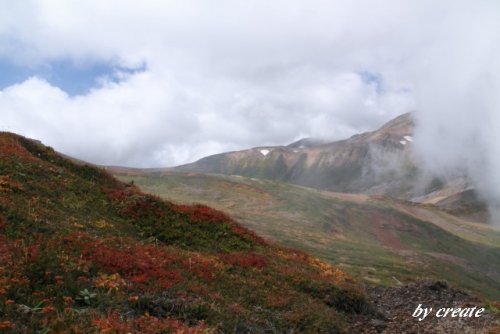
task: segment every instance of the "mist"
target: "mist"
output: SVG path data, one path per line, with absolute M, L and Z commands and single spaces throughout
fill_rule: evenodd
M 415 90 L 416 112 L 415 149 L 427 169 L 444 178 L 458 174 L 466 174 L 482 197 L 488 202 L 492 224 L 500 225 L 500 65 L 500 22 L 498 18 L 498 5 L 493 2 L 477 2 L 477 7 L 468 12 L 460 11 L 460 4 L 450 18 L 464 23 L 460 29 L 454 24 L 445 21 L 436 33 L 438 43 L 431 44 L 417 56 L 422 58 L 415 67 Z

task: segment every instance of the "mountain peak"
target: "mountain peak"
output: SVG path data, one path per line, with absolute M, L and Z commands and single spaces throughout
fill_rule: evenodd
M 221 154 L 204 158 L 194 163 L 174 168 L 178 170 L 206 173 L 217 173 L 256 177 L 278 180 L 321 189 L 342 192 L 361 192 L 391 194 L 401 195 L 410 190 L 412 186 L 407 181 L 396 184 L 390 184 L 390 176 L 396 169 L 401 167 L 401 175 L 406 175 L 408 179 L 414 179 L 410 152 L 410 148 L 412 140 L 413 124 L 411 113 L 406 113 L 390 121 L 378 130 L 356 135 L 348 139 L 331 142 L 310 138 L 304 138 L 284 147 L 266 148 L 274 153 L 257 156 L 252 154 L 253 150 L 246 150 Z
M 403 114 L 385 123 L 380 129 L 394 128 L 397 127 L 412 127 L 414 126 L 414 122 L 413 113 L 409 112 L 404 114 Z
M 289 148 L 300 148 L 300 149 L 304 148 L 308 148 L 325 143 L 325 141 L 320 139 L 316 139 L 307 137 L 296 141 L 286 146 Z

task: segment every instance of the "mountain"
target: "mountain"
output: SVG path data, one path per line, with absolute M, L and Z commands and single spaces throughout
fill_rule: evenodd
M 223 212 L 201 205 L 175 204 L 142 192 L 132 184 L 120 182 L 103 170 L 79 161 L 70 160 L 38 142 L 11 133 L 0 133 L 0 333 L 240 333 L 289 332 L 334 333 L 347 331 L 353 317 L 376 317 L 361 285 L 342 270 L 301 252 L 271 244 L 242 226 Z
M 207 157 L 191 164 L 176 167 L 175 170 L 204 173 L 214 173 L 262 178 L 283 181 L 315 188 L 340 192 L 359 193 L 373 193 L 402 194 L 410 189 L 409 182 L 401 182 L 401 178 L 410 181 L 415 179 L 415 167 L 412 160 L 410 151 L 413 122 L 410 114 L 405 114 L 393 120 L 376 131 L 354 136 L 348 139 L 334 142 L 323 142 L 310 139 L 303 139 L 288 146 L 266 147 L 260 147 L 241 151 L 225 153 Z M 399 182 L 394 184 L 395 175 Z
M 393 286 L 401 283 L 410 283 L 420 279 L 445 279 L 451 284 L 491 300 L 500 300 L 500 261 L 500 230 L 485 224 L 474 223 L 447 213 L 432 204 L 419 204 L 378 195 L 335 193 L 275 181 L 242 177 L 166 171 L 162 172 L 137 172 L 131 173 L 123 171 L 115 175 L 125 182 L 132 182 L 143 190 L 176 202 L 194 202 L 212 206 L 229 213 L 245 226 L 265 238 L 309 253 L 338 267 L 366 283 Z
M 176 167 L 171 170 L 177 171 L 245 176 L 285 182 L 323 190 L 348 193 L 380 194 L 412 201 L 435 204 L 444 208 L 450 213 L 473 218 L 477 221 L 485 222 L 488 218 L 486 205 L 474 190 L 467 178 L 461 174 L 444 180 L 425 172 L 413 151 L 413 133 L 415 125 L 411 114 L 407 113 L 393 119 L 375 131 L 355 135 L 348 139 L 332 142 L 309 139 L 303 139 L 286 146 L 277 146 L 259 147 L 240 151 L 224 153 L 206 157 L 192 163 Z

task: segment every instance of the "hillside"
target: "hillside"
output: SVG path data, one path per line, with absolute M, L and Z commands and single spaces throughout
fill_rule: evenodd
M 69 160 L 38 142 L 8 133 L 0 133 L 0 333 L 147 333 L 278 332 L 333 333 L 346 331 L 352 317 L 367 316 L 372 312 L 361 286 L 343 271 L 300 252 L 272 245 L 240 225 L 224 213 L 205 206 L 175 204 L 143 193 L 133 185 L 117 181 L 103 170 Z
M 472 218 L 476 221 L 485 222 L 488 218 L 486 206 L 476 194 L 467 178 L 458 174 L 448 179 L 440 179 L 427 172 L 414 155 L 413 144 L 414 123 L 411 113 L 406 113 L 390 121 L 377 130 L 353 136 L 349 139 L 331 142 L 309 139 L 300 140 L 287 146 L 258 147 L 246 150 L 224 153 L 206 157 L 192 163 L 176 167 L 170 170 L 188 172 L 235 175 L 280 181 L 329 191 L 351 193 L 380 194 L 412 201 L 436 204 L 451 213 Z
M 133 182 L 142 189 L 173 201 L 204 203 L 226 211 L 247 227 L 259 234 L 287 246 L 303 250 L 341 268 L 354 276 L 367 282 L 388 285 L 411 282 L 420 278 L 445 279 L 455 286 L 468 290 L 491 300 L 498 300 L 500 296 L 500 231 L 487 225 L 474 223 L 452 216 L 432 205 L 422 205 L 381 196 L 374 196 L 326 192 L 274 181 L 233 176 L 170 172 L 123 172 L 117 176 L 124 181 Z
M 333 191 L 354 193 L 365 192 L 371 193 L 376 192 L 402 195 L 406 192 L 412 190 L 412 182 L 416 177 L 416 171 L 411 154 L 411 137 L 413 129 L 413 122 L 410 114 L 405 114 L 391 121 L 378 130 L 354 136 L 348 139 L 334 142 L 327 142 L 304 139 L 286 146 L 266 147 L 260 147 L 247 150 L 225 153 L 207 157 L 191 164 L 176 167 L 174 170 L 192 172 L 237 175 L 283 181 L 305 186 Z M 398 182 L 393 182 L 396 177 Z

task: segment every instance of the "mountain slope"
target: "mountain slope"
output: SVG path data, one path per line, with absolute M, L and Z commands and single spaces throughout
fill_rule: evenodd
M 84 164 L 76 164 L 37 142 L 12 134 L 0 133 L 0 332 L 5 333 L 86 333 L 243 332 L 340 332 L 354 314 L 368 312 L 370 308 L 359 285 L 340 269 L 321 262 L 305 254 L 268 244 L 221 212 L 207 207 L 174 204 L 143 193 L 132 185 L 119 182 L 104 171 Z
M 200 202 L 226 211 L 247 227 L 259 234 L 285 245 L 304 250 L 342 268 L 357 277 L 366 281 L 394 285 L 399 281 L 408 282 L 420 278 L 445 279 L 454 284 L 490 299 L 500 299 L 500 289 L 498 285 L 500 278 L 500 232 L 487 225 L 471 223 L 448 214 L 431 205 L 419 205 L 386 197 L 326 192 L 274 181 L 245 178 L 245 177 L 174 172 L 124 173 L 117 175 L 124 181 L 132 181 L 142 189 L 170 200 Z
M 381 194 L 412 201 L 437 204 L 453 214 L 467 217 L 485 223 L 488 219 L 487 206 L 475 192 L 467 178 L 460 174 L 446 179 L 440 179 L 425 171 L 414 156 L 412 147 L 414 124 L 411 113 L 407 113 L 395 118 L 377 130 L 353 136 L 345 140 L 330 142 L 308 139 L 298 141 L 287 146 L 263 147 L 219 154 L 203 158 L 193 163 L 176 167 L 170 170 L 188 172 L 235 175 L 274 180 L 330 191 L 350 193 Z
M 401 194 L 410 189 L 410 181 L 414 179 L 415 170 L 412 161 L 409 147 L 411 143 L 413 124 L 410 114 L 405 114 L 388 123 L 377 131 L 354 136 L 349 139 L 328 143 L 310 140 L 302 140 L 288 146 L 270 147 L 263 147 L 247 150 L 220 154 L 204 158 L 194 163 L 177 167 L 175 170 L 205 173 L 215 173 L 263 178 L 284 181 L 316 188 L 342 192 L 358 193 L 363 192 L 379 192 Z M 400 173 L 397 184 L 391 184 L 395 173 Z M 400 183 L 403 178 L 409 181 L 405 183 Z

